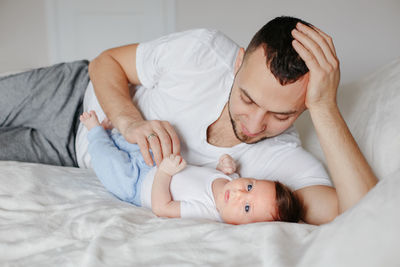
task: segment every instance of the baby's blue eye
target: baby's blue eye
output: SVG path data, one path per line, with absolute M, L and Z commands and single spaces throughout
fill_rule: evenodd
M 252 189 L 253 185 L 251 184 L 250 183 L 247 187 L 247 190 L 250 191 Z
M 247 204 L 245 206 L 245 211 L 247 214 L 250 210 L 250 206 L 251 205 Z

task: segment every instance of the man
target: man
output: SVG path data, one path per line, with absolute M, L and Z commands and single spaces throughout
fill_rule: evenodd
M 339 81 L 339 65 L 331 38 L 321 31 L 297 19 L 281 16 L 269 22 L 256 34 L 245 53 L 242 47 L 236 51 L 228 42 L 222 41 L 215 47 L 219 41 L 218 37 L 209 37 L 209 33 L 190 32 L 171 36 L 146 44 L 136 44 L 106 51 L 90 64 L 89 71 L 96 95 L 103 110 L 128 141 L 138 144 L 147 163 L 152 164 L 148 149 L 152 149 L 157 164 L 166 156 L 183 152 L 192 164 L 207 164 L 204 154 L 213 161 L 212 151 L 232 152 L 241 165 L 242 176 L 251 175 L 247 167 L 263 169 L 253 176 L 260 178 L 260 173 L 264 173 L 263 178 L 276 178 L 296 188 L 284 178 L 298 174 L 298 180 L 309 181 L 296 191 L 303 200 L 307 210 L 305 221 L 318 224 L 330 221 L 357 201 L 376 183 L 376 179 L 351 136 L 337 109 L 336 92 Z M 336 190 L 323 181 L 323 173 L 307 154 L 297 151 L 296 138 L 289 127 L 306 108 L 309 109 L 328 160 L 328 164 Z M 191 104 L 198 105 L 216 96 L 208 92 L 225 85 L 231 87 L 230 95 L 213 102 L 214 108 L 208 106 L 205 110 Z M 249 159 L 235 154 L 236 148 L 244 143 L 254 147 L 266 148 L 260 153 L 249 153 Z M 234 78 L 233 83 L 223 75 L 219 76 L 219 60 L 228 65 L 233 65 Z M 127 84 L 142 85 L 135 94 L 136 105 L 132 104 Z M 195 127 L 203 122 L 197 117 L 189 117 L 195 113 L 206 118 L 207 126 Z M 344 155 L 338 149 L 343 140 L 349 140 Z M 256 156 L 260 157 L 259 161 L 264 163 L 264 167 L 252 164 Z M 191 103 L 181 109 L 167 108 L 169 106 L 184 105 L 185 101 Z M 192 93 L 201 100 L 195 101 L 185 96 Z M 269 141 L 284 144 L 275 146 L 262 144 Z M 205 84 L 205 89 L 198 93 L 195 88 Z M 233 50 L 236 56 L 233 62 L 229 61 Z M 268 172 L 268 168 L 275 168 L 278 172 Z M 212 146 L 208 151 L 198 148 Z M 164 110 L 152 106 L 167 106 Z M 308 175 L 304 173 L 304 165 L 309 171 Z M 211 51 L 203 50 L 204 43 Z M 356 171 L 362 166 L 363 173 Z M 214 72 L 218 79 L 213 81 Z M 284 155 L 277 161 L 278 154 Z M 287 144 L 294 145 L 291 150 Z M 148 69 L 146 65 L 155 65 Z M 191 142 L 196 137 L 198 142 Z M 187 119 L 186 123 L 179 122 Z M 190 77 L 188 82 L 185 76 Z
M 153 151 L 156 165 L 167 155 L 181 153 L 191 165 L 214 165 L 222 153 L 229 153 L 239 162 L 241 175 L 269 179 L 277 179 L 290 186 L 302 199 L 306 208 L 306 222 L 318 224 L 328 222 L 355 203 L 376 183 L 376 179 L 359 150 L 341 117 L 336 104 L 336 92 L 339 80 L 339 66 L 331 38 L 324 33 L 295 18 L 281 17 L 268 22 L 254 37 L 246 52 L 220 33 L 215 31 L 199 30 L 173 34 L 148 43 L 130 45 L 107 50 L 90 63 L 89 70 L 91 83 L 86 91 L 84 103 L 86 109 L 95 109 L 99 115 L 104 111 L 115 126 L 129 142 L 138 144 L 144 158 L 149 165 L 153 163 L 148 149 Z M 305 108 L 309 109 L 327 159 L 335 189 L 331 185 L 322 165 L 301 148 L 296 132 L 291 126 Z M 78 166 L 89 166 L 89 160 L 86 156 L 86 133 L 81 125 L 77 133 L 76 150 Z M 129 84 L 137 85 L 133 104 Z M 339 151 L 342 142 L 347 146 Z

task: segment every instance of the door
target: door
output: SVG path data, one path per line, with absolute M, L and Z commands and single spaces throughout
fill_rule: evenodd
M 175 0 L 129 0 L 47 0 L 46 7 L 48 26 L 50 57 L 51 64 L 80 59 L 92 59 L 106 49 L 131 43 L 141 42 L 153 39 L 172 32 L 175 30 Z

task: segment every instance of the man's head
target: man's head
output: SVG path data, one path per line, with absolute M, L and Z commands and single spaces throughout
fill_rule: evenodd
M 259 180 L 251 178 L 238 178 L 225 184 L 220 194 L 216 199 L 216 206 L 224 222 L 232 224 L 244 224 L 258 222 L 277 221 L 299 222 L 303 213 L 303 208 L 298 198 L 287 187 L 280 183 L 266 180 Z
M 292 17 L 278 17 L 266 24 L 255 34 L 245 52 L 241 49 L 237 58 L 235 68 L 236 75 L 232 88 L 228 104 L 231 121 L 237 138 L 243 142 L 254 143 L 266 138 L 278 135 L 290 127 L 301 113 L 305 110 L 305 95 L 308 82 L 308 69 L 304 62 L 293 48 L 292 43 L 293 38 L 291 32 L 296 27 L 297 21 L 309 25 L 308 23 Z

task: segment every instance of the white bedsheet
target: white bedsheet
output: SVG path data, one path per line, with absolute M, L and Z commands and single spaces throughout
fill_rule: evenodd
M 328 224 L 320 226 L 274 222 L 235 226 L 202 220 L 167 219 L 157 218 L 150 211 L 121 202 L 108 193 L 90 170 L 5 161 L 0 161 L 0 266 L 156 266 L 271 266 L 276 267 L 309 266 L 339 267 L 343 266 L 382 267 L 400 266 L 400 62 L 399 58 L 365 79 L 342 88 L 338 97 L 342 113 L 360 146 L 380 180 L 377 186 L 355 206 Z M 318 157 L 324 159 L 307 113 L 297 124 L 303 139 L 305 147 Z
M 391 176 L 383 179 L 357 206 L 335 219 L 332 223 L 317 227 L 311 225 L 274 222 L 236 226 L 202 220 L 166 219 L 155 217 L 150 211 L 121 202 L 107 193 L 91 171 L 81 169 L 2 161 L 0 165 L 0 266 L 154 266 L 158 265 L 169 266 L 306 266 L 400 266 L 400 231 L 399 227 L 400 215 L 399 209 L 400 203 L 400 170 Z

